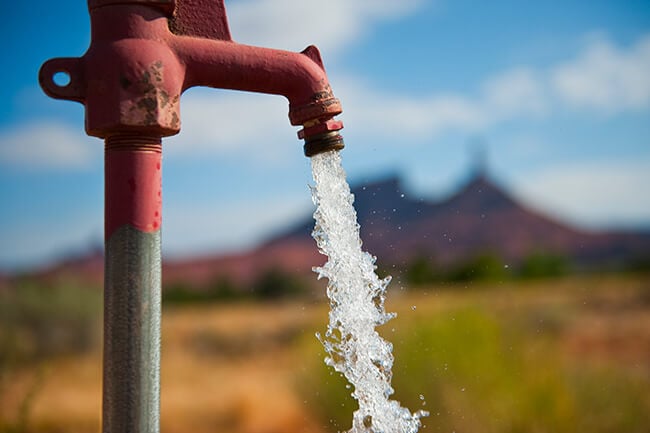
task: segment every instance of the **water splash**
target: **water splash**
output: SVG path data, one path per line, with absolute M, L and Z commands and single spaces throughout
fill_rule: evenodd
M 314 269 L 319 278 L 325 277 L 329 279 L 327 294 L 330 300 L 329 326 L 324 336 L 318 335 L 328 354 L 325 362 L 346 377 L 354 387 L 352 395 L 359 403 L 359 409 L 354 412 L 351 433 L 416 433 L 421 425 L 420 418 L 429 414 L 423 410 L 413 414 L 394 400 L 388 398 L 395 392 L 391 386 L 393 358 L 392 345 L 378 334 L 375 328 L 389 321 L 395 314 L 386 312 L 384 306 L 386 290 L 391 278 L 380 279 L 376 274 L 375 257 L 362 251 L 356 212 L 353 206 L 354 197 L 350 192 L 338 152 L 328 152 L 312 157 L 312 169 L 315 185 L 312 189 L 312 197 L 317 208 L 314 214 L 316 222 L 312 235 L 317 242 L 319 250 L 329 258 L 325 265 Z

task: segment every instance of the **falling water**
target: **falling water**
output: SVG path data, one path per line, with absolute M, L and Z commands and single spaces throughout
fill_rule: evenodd
M 359 409 L 354 412 L 351 433 L 416 433 L 421 424 L 420 418 L 429 414 L 424 411 L 419 411 L 413 414 L 396 401 L 388 399 L 394 392 L 391 386 L 393 358 L 392 344 L 382 338 L 375 328 L 395 317 L 395 313 L 386 313 L 384 306 L 386 290 L 391 278 L 380 279 L 376 274 L 375 257 L 362 251 L 356 214 L 353 204 L 354 199 L 347 184 L 339 153 L 334 151 L 312 156 L 312 169 L 315 185 L 312 189 L 312 197 L 317 208 L 314 214 L 316 222 L 312 235 L 317 242 L 319 250 L 329 258 L 325 265 L 314 269 L 319 278 L 325 277 L 329 279 L 327 292 L 330 302 L 329 324 L 325 336 L 318 335 L 328 354 L 326 363 L 345 376 L 354 388 L 352 395 L 359 403 Z

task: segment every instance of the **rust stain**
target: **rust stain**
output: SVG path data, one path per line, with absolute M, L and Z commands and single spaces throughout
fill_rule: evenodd
M 172 128 L 177 129 L 180 127 L 179 117 L 178 116 L 176 112 L 174 112 L 173 114 L 172 112 L 171 124 Z
M 178 106 L 180 95 L 170 96 L 169 92 L 161 87 L 164 80 L 163 73 L 163 65 L 162 61 L 156 61 L 150 65 L 148 69 L 142 72 L 141 78 L 137 81 L 137 91 L 141 94 L 136 96 L 129 105 L 128 111 L 131 122 L 139 125 L 146 126 L 159 125 L 167 128 L 178 129 L 180 124 L 179 117 L 176 111 Z M 131 85 L 132 83 L 123 77 L 120 82 L 126 90 L 127 81 L 131 92 L 137 92 Z

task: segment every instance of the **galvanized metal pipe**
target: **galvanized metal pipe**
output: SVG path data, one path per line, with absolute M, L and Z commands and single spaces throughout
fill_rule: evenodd
M 106 139 L 105 170 L 105 220 L 106 236 L 104 326 L 103 433 L 159 433 L 160 393 L 160 331 L 161 309 L 161 139 L 156 137 L 114 136 Z

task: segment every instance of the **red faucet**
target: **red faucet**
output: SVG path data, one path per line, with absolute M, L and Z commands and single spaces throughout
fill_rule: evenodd
M 340 102 L 333 96 L 318 49 L 312 45 L 300 53 L 244 45 L 231 41 L 223 0 L 89 0 L 92 33 L 90 47 L 82 58 L 52 58 L 42 66 L 39 76 L 41 87 L 50 97 L 81 102 L 86 106 L 86 130 L 89 135 L 104 138 L 114 135 L 132 134 L 165 137 L 180 132 L 180 94 L 188 88 L 202 86 L 283 95 L 289 99 L 289 117 L 292 125 L 307 125 L 300 135 L 308 144 L 317 136 L 342 129 L 342 123 L 331 119 L 341 113 Z M 54 75 L 60 72 L 68 74 L 71 82 L 65 86 L 56 85 Z

